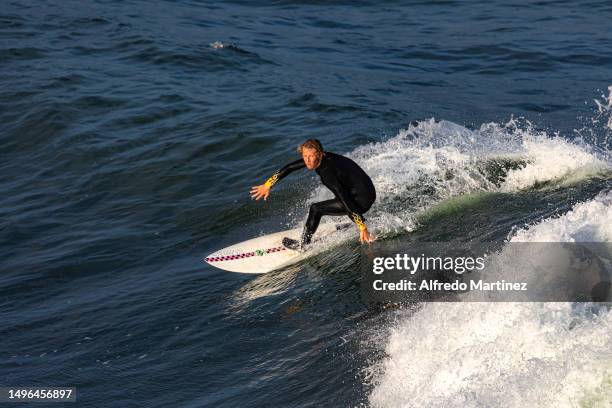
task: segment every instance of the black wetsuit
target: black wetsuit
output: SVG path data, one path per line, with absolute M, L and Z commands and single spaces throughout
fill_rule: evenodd
M 320 164 L 315 170 L 320 177 L 323 184 L 333 192 L 336 198 L 312 204 L 310 208 L 302 237 L 302 245 L 309 243 L 319 224 L 322 215 L 331 215 L 335 216 L 348 215 L 355 224 L 361 229 L 365 228 L 363 214 L 369 210 L 376 198 L 375 188 L 369 176 L 352 160 L 346 157 L 329 152 L 325 152 Z M 284 166 L 268 179 L 265 184 L 271 187 L 277 182 L 292 172 L 305 167 L 304 161 L 299 159 Z

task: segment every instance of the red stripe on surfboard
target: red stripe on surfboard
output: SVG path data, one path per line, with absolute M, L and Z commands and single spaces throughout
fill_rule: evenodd
M 232 255 L 213 257 L 209 257 L 203 259 L 209 263 L 216 262 L 236 260 L 242 259 L 258 255 L 256 251 L 241 253 Z M 286 250 L 284 246 L 270 248 L 263 250 L 266 254 Z

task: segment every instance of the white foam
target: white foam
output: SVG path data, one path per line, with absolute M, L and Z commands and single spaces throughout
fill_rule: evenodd
M 567 185 L 606 171 L 610 165 L 604 160 L 599 158 L 590 146 L 572 143 L 558 136 L 549 137 L 544 134 L 535 134 L 525 133 L 521 139 L 522 150 L 520 157 L 526 161 L 526 167 L 509 171 L 500 190 L 506 192 L 511 192 L 526 189 L 541 183 L 564 179 Z
M 608 87 L 608 96 L 602 95 L 601 97 L 603 101 L 595 100 L 594 101 L 596 104 L 599 114 L 607 117 L 607 123 L 606 125 L 607 129 L 612 130 L 612 85 Z
M 430 303 L 392 329 L 385 350 L 389 357 L 381 363 L 383 373 L 369 399 L 373 407 L 484 407 L 493 406 L 516 407 L 574 407 L 581 398 L 601 385 L 602 379 L 612 374 L 612 313 L 606 313 L 583 320 L 570 331 L 570 323 L 577 318 L 572 305 L 559 303 L 471 303 Z
M 595 316 L 583 305 L 564 303 L 426 303 L 412 315 L 408 313 L 389 329 L 389 337 L 385 347 L 387 358 L 369 367 L 369 371 L 381 373 L 372 380 L 375 386 L 369 398 L 373 407 L 474 407 L 493 406 L 516 407 L 546 407 L 607 406 L 611 405 L 588 405 L 594 403 L 609 404 L 612 387 L 612 312 L 603 310 Z M 549 219 L 515 233 L 510 242 L 568 241 L 573 242 L 611 241 L 612 236 L 612 192 L 606 192 L 590 201 L 578 204 L 564 216 Z
M 227 47 L 227 45 L 220 41 L 216 41 L 214 42 L 209 44 L 210 47 L 214 49 L 222 49 L 226 47 Z
M 612 191 L 600 193 L 594 200 L 578 204 L 572 210 L 560 217 L 548 219 L 536 225 L 519 230 L 511 237 L 510 242 L 612 242 Z

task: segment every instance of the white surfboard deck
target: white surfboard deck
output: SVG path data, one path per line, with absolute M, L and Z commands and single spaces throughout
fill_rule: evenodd
M 310 251 L 302 252 L 289 249 L 283 246 L 282 239 L 286 237 L 298 240 L 302 232 L 302 228 L 289 230 L 275 233 L 255 238 L 227 247 L 215 252 L 204 258 L 204 261 L 215 267 L 226 271 L 257 274 L 265 273 L 296 262 L 307 257 Z M 320 225 L 313 238 L 313 243 L 338 231 L 336 224 L 329 223 Z

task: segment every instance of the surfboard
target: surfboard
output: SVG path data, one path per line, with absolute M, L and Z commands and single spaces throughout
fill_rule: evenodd
M 223 270 L 233 272 L 258 274 L 265 273 L 296 262 L 309 256 L 309 251 L 302 252 L 289 249 L 283 246 L 282 241 L 284 237 L 299 239 L 303 228 L 289 230 L 275 233 L 255 238 L 226 247 L 211 254 L 203 259 L 206 263 Z M 326 238 L 341 229 L 347 228 L 347 224 L 335 224 L 329 223 L 320 225 L 313 238 L 313 245 L 324 237 Z

